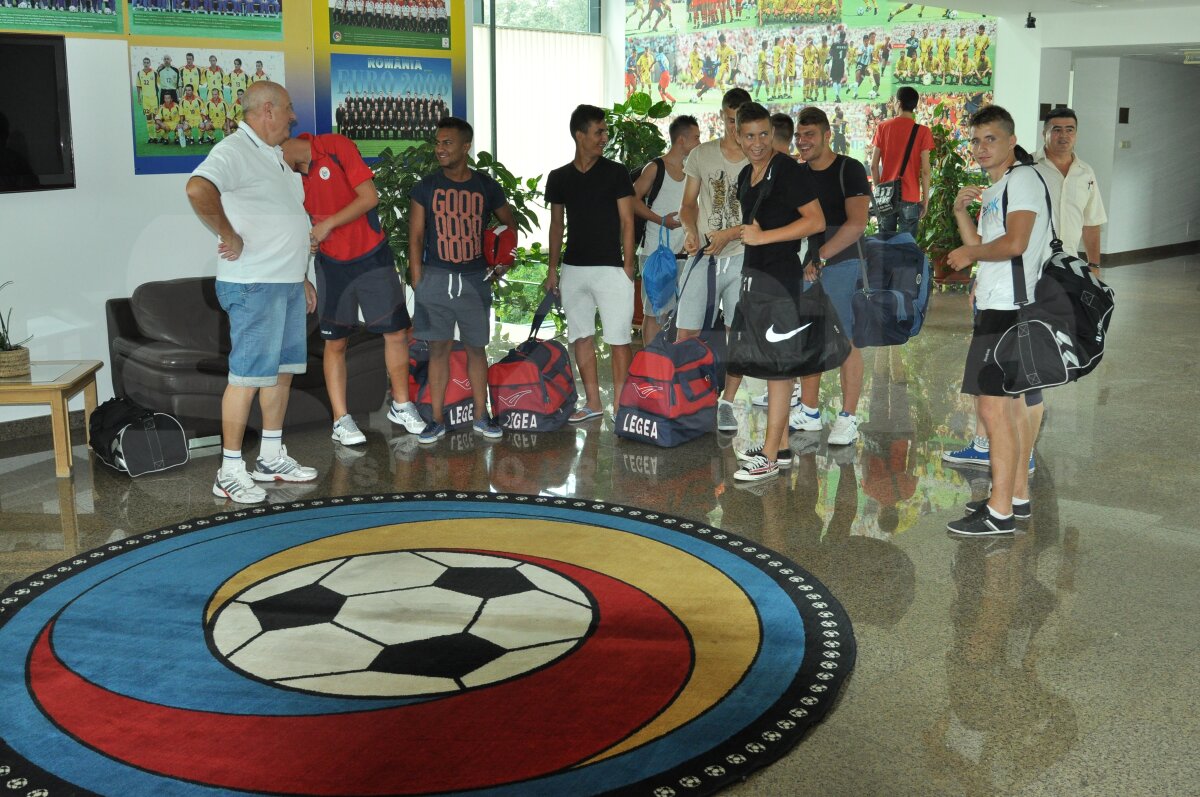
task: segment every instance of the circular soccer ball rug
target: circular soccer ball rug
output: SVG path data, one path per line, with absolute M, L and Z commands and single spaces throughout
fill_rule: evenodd
M 242 509 L 159 529 L 75 557 L 9 588 L 0 599 L 0 773 L 3 794 L 49 796 L 83 794 L 161 797 L 223 794 L 358 795 L 470 794 L 479 797 L 709 794 L 784 755 L 829 709 L 856 656 L 851 623 L 825 587 L 794 563 L 750 541 L 692 521 L 628 507 L 555 497 L 454 492 L 357 496 Z

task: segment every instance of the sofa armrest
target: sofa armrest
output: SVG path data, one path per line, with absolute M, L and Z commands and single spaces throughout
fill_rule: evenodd
M 226 374 L 228 370 L 228 358 L 212 351 L 201 351 L 178 346 L 174 344 L 148 340 L 144 338 L 117 338 L 111 343 L 115 355 L 133 361 L 157 370 L 184 371 L 215 374 Z

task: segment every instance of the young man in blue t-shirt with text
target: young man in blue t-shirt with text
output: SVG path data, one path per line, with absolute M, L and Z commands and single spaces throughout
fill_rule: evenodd
M 489 273 L 483 251 L 483 233 L 493 215 L 513 232 L 517 229 L 513 213 L 499 184 L 492 177 L 468 167 L 467 157 L 473 141 L 473 127 L 462 119 L 447 117 L 438 122 L 434 149 L 441 168 L 422 179 L 412 191 L 410 208 L 409 255 L 410 279 L 415 293 L 414 336 L 430 344 L 428 373 L 432 418 L 418 437 L 419 444 L 432 444 L 446 435 L 443 412 L 456 324 L 467 355 L 468 375 L 474 397 L 474 430 L 489 439 L 499 439 L 503 432 L 487 412 L 487 364 L 485 348 L 490 339 L 490 313 L 493 279 L 504 273 L 503 265 Z

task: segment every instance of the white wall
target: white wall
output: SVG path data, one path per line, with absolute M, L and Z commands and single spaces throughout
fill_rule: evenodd
M 573 159 L 574 147 L 568 128 L 570 114 L 581 102 L 605 107 L 605 38 L 599 35 L 498 28 L 497 33 L 497 124 L 499 132 L 496 156 L 509 170 L 522 178 L 543 175 Z M 489 33 L 487 26 L 474 26 L 474 118 L 470 120 L 475 130 L 475 152 L 490 149 Z M 547 243 L 549 221 L 547 211 L 535 239 Z
M 1069 106 L 1071 97 L 1071 84 L 1072 54 L 1070 50 L 1051 48 L 1041 50 L 1039 98 L 1039 104 L 1049 104 L 1053 106 Z
M 1200 67 L 1177 65 L 1127 58 L 1120 60 L 1115 106 L 1130 108 L 1130 123 L 1114 125 L 1117 147 L 1113 153 L 1112 182 L 1114 189 L 1109 200 L 1105 251 L 1127 251 L 1200 239 L 1200 160 L 1196 156 L 1195 142 L 1200 139 L 1200 107 L 1195 103 Z
M 1093 167 L 1099 184 L 1101 196 L 1112 220 L 1111 198 L 1114 191 L 1113 168 L 1117 113 L 1117 89 L 1119 84 L 1121 59 L 1113 57 L 1097 58 L 1076 58 L 1074 62 L 1074 81 L 1072 103 L 1078 117 L 1077 155 Z M 1101 252 L 1121 251 L 1112 248 L 1107 242 L 1111 224 L 1102 227 Z
M 126 41 L 68 38 L 66 48 L 74 142 L 77 189 L 0 195 L 0 224 L 4 245 L 0 281 L 16 280 L 0 294 L 0 307 L 14 306 L 12 321 L 17 336 L 36 335 L 28 344 L 33 359 L 108 359 L 104 303 L 107 298 L 126 296 L 140 283 L 151 280 L 215 273 L 215 242 L 191 212 L 184 191 L 187 175 L 134 176 L 128 83 L 129 70 Z M 0 421 L 49 413 L 38 407 L 0 407 Z M 113 394 L 107 367 L 98 374 L 101 401 Z M 81 396 L 72 402 L 72 408 L 82 408 Z
M 1038 147 L 1038 95 L 1030 88 L 1040 85 L 1042 36 L 1039 29 L 1026 29 L 1024 18 L 1000 17 L 997 21 L 994 102 L 1013 114 L 1018 142 L 1031 152 Z

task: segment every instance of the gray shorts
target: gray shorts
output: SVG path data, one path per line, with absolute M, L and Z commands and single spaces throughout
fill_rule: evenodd
M 709 261 L 707 257 L 700 260 L 688 277 L 688 270 L 693 258 L 689 258 L 681 267 L 679 278 L 682 287 L 676 321 L 678 329 L 699 330 L 703 326 L 707 299 L 707 293 Z M 727 323 L 732 320 L 741 288 L 743 254 L 730 257 L 717 257 L 715 266 L 717 275 L 716 284 L 716 300 L 723 313 Z
M 463 344 L 474 347 L 485 347 L 491 340 L 490 313 L 493 286 L 485 278 L 485 270 L 457 271 L 427 267 L 420 282 L 414 289 L 413 335 L 419 339 L 429 341 L 454 340 L 456 324 Z

